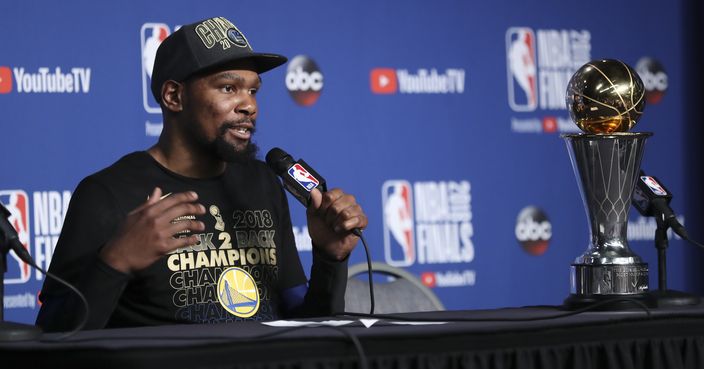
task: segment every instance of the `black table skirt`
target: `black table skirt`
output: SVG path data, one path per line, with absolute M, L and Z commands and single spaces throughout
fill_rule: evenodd
M 534 307 L 471 311 L 455 311 L 403 314 L 400 318 L 422 320 L 444 320 L 446 324 L 413 326 L 391 324 L 397 319 L 385 319 L 367 329 L 353 317 L 320 318 L 313 320 L 340 319 L 356 320 L 353 324 L 342 327 L 273 328 L 254 322 L 213 325 L 181 325 L 84 331 L 62 342 L 49 342 L 56 334 L 44 334 L 43 341 L 0 343 L 0 368 L 163 368 L 330 369 L 356 369 L 363 359 L 371 369 L 504 369 L 573 368 L 578 369 L 681 368 L 704 369 L 704 306 L 689 308 L 655 310 L 648 316 L 642 311 L 620 312 L 592 312 L 550 319 L 565 312 L 553 307 Z M 350 336 L 354 336 L 361 345 L 365 358 L 361 357 Z

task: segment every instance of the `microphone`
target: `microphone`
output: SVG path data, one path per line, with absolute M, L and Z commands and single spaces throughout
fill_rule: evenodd
M 287 152 L 277 147 L 270 150 L 266 156 L 266 161 L 269 167 L 283 180 L 284 188 L 290 193 L 307 208 L 309 206 L 311 198 L 311 191 L 317 187 L 321 192 L 327 192 L 327 185 L 325 179 L 309 166 L 304 160 L 300 159 L 296 161 Z M 352 233 L 361 237 L 361 229 L 354 229 Z
M 280 148 L 273 148 L 266 154 L 266 161 L 268 165 L 283 181 L 284 187 L 307 208 L 311 199 L 310 192 L 316 188 L 323 192 L 327 191 L 326 180 L 316 172 L 306 163 L 302 159 L 295 161 L 290 155 Z
M 0 240 L 8 244 L 10 249 L 14 251 L 19 258 L 26 263 L 31 265 L 35 265 L 34 260 L 19 240 L 17 232 L 7 219 L 11 215 L 4 205 L 0 203 Z
M 632 203 L 642 216 L 647 216 L 660 217 L 673 231 L 684 239 L 688 239 L 688 235 L 684 228 L 679 222 L 669 204 L 672 198 L 672 194 L 658 181 L 656 177 L 646 175 L 642 169 L 633 192 Z

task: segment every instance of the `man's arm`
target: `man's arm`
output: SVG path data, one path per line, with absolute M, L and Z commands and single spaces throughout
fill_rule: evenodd
M 80 183 L 72 196 L 60 237 L 55 249 L 49 271 L 77 287 L 86 297 L 91 310 L 86 329 L 102 327 L 112 312 L 128 280 L 128 276 L 115 271 L 100 261 L 97 255 L 99 249 L 107 240 L 108 236 L 114 232 L 116 225 L 124 216 L 115 204 L 109 191 L 90 177 Z M 75 328 L 86 314 L 85 307 L 79 297 L 72 291 L 52 279 L 46 279 L 40 295 L 41 306 L 36 323 L 46 331 L 63 331 Z
M 313 243 L 313 262 L 310 279 L 308 286 L 302 285 L 286 290 L 283 295 L 289 308 L 289 316 L 323 316 L 344 311 L 344 297 L 347 280 L 347 264 L 349 255 L 359 241 L 359 237 L 352 232 L 356 229 L 364 229 L 368 223 L 367 217 L 357 203 L 354 197 L 338 189 L 323 193 L 316 189 L 311 192 L 311 203 L 307 210 L 309 232 Z
M 311 270 L 309 283 L 296 286 L 283 291 L 282 297 L 285 304 L 284 308 L 286 317 L 305 317 L 326 316 L 344 311 L 344 298 L 347 281 L 347 259 L 340 261 L 329 261 L 314 248 L 313 253 L 313 262 Z
M 174 239 L 173 235 L 185 230 L 199 231 L 205 228 L 201 221 L 172 221 L 185 214 L 202 214 L 206 211 L 202 205 L 195 203 L 197 195 L 191 192 L 175 194 L 162 200 L 160 190 L 156 188 L 147 201 L 124 216 L 115 204 L 107 203 L 112 197 L 107 189 L 98 184 L 83 181 L 74 194 L 50 268 L 53 273 L 73 284 L 83 293 L 88 301 L 90 312 L 85 329 L 97 329 L 105 327 L 129 281 L 130 273 L 147 267 L 167 253 L 180 247 L 197 243 L 196 236 Z M 74 293 L 53 281 L 46 280 L 41 296 L 42 305 L 36 323 L 47 331 L 67 330 L 74 328 L 85 314 L 85 310 L 80 300 Z

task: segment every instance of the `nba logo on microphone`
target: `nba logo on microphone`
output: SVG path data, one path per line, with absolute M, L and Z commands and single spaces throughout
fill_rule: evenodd
M 140 33 L 141 39 L 141 54 L 143 98 L 143 105 L 146 112 L 154 114 L 161 114 L 160 106 L 151 93 L 151 78 L 157 49 L 163 40 L 171 33 L 169 28 L 166 24 L 160 23 L 146 23 L 142 25 Z
M 536 38 L 532 29 L 525 27 L 512 27 L 507 30 L 506 37 L 506 45 L 508 84 L 508 94 L 509 104 L 512 109 L 517 112 L 530 112 L 536 109 L 538 101 L 537 76 L 536 49 Z
M 649 176 L 640 176 L 641 180 L 650 188 L 653 193 L 659 196 L 667 196 L 668 194 L 666 190 L 653 178 Z
M 288 174 L 292 178 L 309 192 L 311 191 L 319 185 L 319 180 L 309 173 L 304 167 L 297 163 L 288 169 Z
M 382 200 L 384 224 L 384 235 L 385 257 L 387 263 L 393 266 L 410 266 L 416 261 L 416 253 L 413 205 L 413 194 L 411 186 L 406 180 L 389 180 L 384 183 L 382 189 Z
M 29 224 L 29 207 L 27 193 L 21 190 L 0 190 L 0 201 L 10 213 L 8 220 L 17 232 L 19 240 L 25 248 L 29 251 L 29 237 L 30 233 Z M 28 281 L 30 277 L 30 266 L 19 259 L 14 252 L 9 252 L 10 258 L 7 258 L 7 265 L 8 269 L 4 281 L 7 284 L 15 284 L 24 283 Z

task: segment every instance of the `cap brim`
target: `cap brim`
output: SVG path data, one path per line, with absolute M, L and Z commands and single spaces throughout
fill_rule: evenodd
M 276 54 L 256 53 L 252 54 L 240 60 L 251 60 L 254 62 L 256 71 L 260 74 L 266 72 L 286 63 L 289 60 L 284 56 Z
M 210 65 L 205 66 L 185 77 L 182 79 L 187 79 L 193 76 L 207 74 L 230 67 L 237 69 L 242 68 L 243 64 L 247 64 L 247 68 L 253 67 L 253 70 L 259 74 L 269 71 L 287 62 L 287 58 L 281 55 L 276 54 L 254 53 L 238 57 L 218 61 Z

